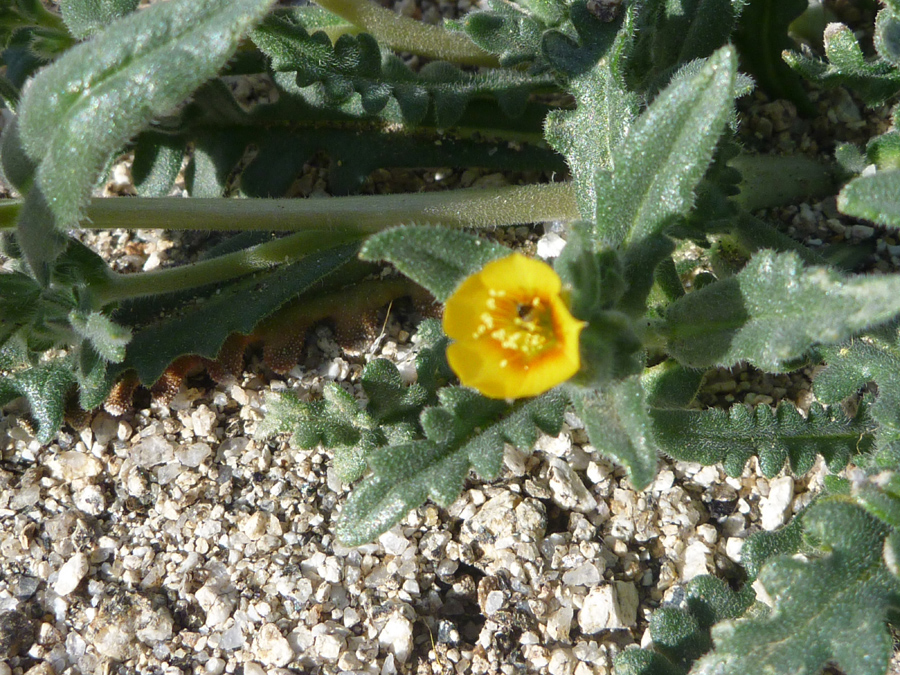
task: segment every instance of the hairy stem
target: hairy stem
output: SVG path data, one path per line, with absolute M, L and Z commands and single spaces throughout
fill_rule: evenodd
M 102 286 L 93 289 L 95 306 L 101 307 L 110 303 L 139 297 L 169 293 L 227 281 L 282 264 L 294 262 L 312 253 L 364 238 L 362 231 L 349 229 L 343 230 L 312 230 L 301 232 L 229 254 L 179 267 L 135 274 L 112 274 Z
M 400 16 L 367 0 L 316 0 L 320 6 L 357 26 L 394 50 L 411 52 L 430 58 L 450 61 L 464 65 L 499 67 L 498 59 L 477 47 L 464 33 L 454 33 L 440 27 L 423 23 L 404 16 Z
M 126 275 L 112 275 L 108 281 L 94 289 L 95 303 L 99 306 L 135 297 L 168 293 L 226 281 L 276 265 L 293 262 L 313 252 L 360 240 L 373 232 L 405 223 L 432 223 L 462 227 L 492 227 L 547 220 L 571 220 L 578 217 L 571 183 L 554 183 L 491 189 L 305 200 L 223 199 L 97 199 L 92 202 L 87 211 L 92 227 L 99 229 L 127 226 L 134 228 L 288 231 L 300 230 L 295 234 L 233 253 L 176 268 Z M 0 220 L 8 219 L 13 203 L 0 204 Z
M 410 223 L 482 228 L 555 220 L 573 220 L 579 218 L 571 183 L 551 183 L 483 189 L 464 189 L 441 192 L 306 199 L 145 198 L 129 199 L 93 199 L 89 205 L 84 225 L 88 229 L 110 229 L 126 227 L 130 229 L 209 230 L 230 231 L 296 231 L 311 228 L 320 229 L 353 227 L 365 232 L 375 232 L 390 226 Z M 14 227 L 21 201 L 0 201 L 0 229 Z

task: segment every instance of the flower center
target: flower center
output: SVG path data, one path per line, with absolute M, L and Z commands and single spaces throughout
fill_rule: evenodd
M 511 351 L 527 363 L 534 359 L 555 345 L 557 341 L 554 330 L 551 310 L 541 297 L 518 298 L 510 297 L 505 290 L 490 290 L 485 310 L 480 317 L 480 323 L 473 336 L 476 340 L 486 335 L 498 343 L 501 348 Z M 507 360 L 500 361 L 501 368 L 508 365 Z

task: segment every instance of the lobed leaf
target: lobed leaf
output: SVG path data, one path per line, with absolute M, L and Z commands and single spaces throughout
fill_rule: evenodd
M 854 217 L 861 218 L 892 228 L 900 228 L 900 170 L 887 170 L 853 179 L 843 187 L 838 196 L 838 207 L 841 212 Z
M 755 406 L 737 405 L 727 411 L 713 408 L 704 410 L 650 409 L 655 438 L 661 450 L 673 458 L 707 465 L 722 464 L 729 475 L 740 476 L 747 461 L 754 455 L 758 456 L 762 473 L 769 478 L 777 475 L 788 460 L 794 475 L 802 475 L 811 469 L 818 455 L 824 456 L 830 471 L 837 472 L 844 468 L 850 458 L 870 445 L 874 426 L 865 404 L 860 405 L 856 415 L 850 417 L 838 405 L 827 409 L 818 404 L 812 404 L 805 419 L 791 403 L 781 403 L 775 411 L 764 405 Z
M 857 92 L 869 106 L 878 106 L 900 91 L 900 72 L 889 63 L 881 59 L 867 60 L 852 31 L 844 24 L 832 23 L 826 29 L 824 35 L 825 52 L 827 61 L 808 57 L 793 51 L 784 52 L 784 60 L 805 78 L 825 86 L 845 86 Z
M 803 519 L 804 535 L 824 550 L 821 557 L 805 560 L 784 556 L 773 558 L 763 568 L 758 579 L 775 602 L 773 611 L 763 616 L 723 622 L 713 627 L 714 651 L 701 659 L 691 670 L 692 674 L 743 675 L 749 672 L 818 673 L 831 662 L 845 672 L 860 675 L 881 675 L 886 671 L 892 650 L 892 641 L 885 625 L 888 611 L 893 605 L 900 583 L 885 566 L 881 552 L 889 529 L 857 506 L 839 501 L 823 501 L 811 507 Z
M 141 382 L 148 387 L 156 382 L 172 361 L 185 354 L 195 354 L 212 359 L 216 358 L 227 337 L 234 332 L 249 334 L 265 318 L 327 275 L 333 272 L 355 256 L 357 245 L 344 245 L 310 255 L 298 262 L 281 266 L 274 270 L 241 278 L 232 284 L 216 288 L 214 294 L 204 298 L 201 304 L 183 306 L 172 315 L 135 330 L 124 360 L 110 371 L 110 378 L 131 369 L 136 371 Z
M 869 411 L 873 419 L 877 424 L 876 447 L 881 452 L 889 451 L 882 459 L 890 461 L 886 468 L 894 468 L 895 462 L 888 460 L 900 447 L 900 365 L 900 340 L 898 334 L 898 325 L 894 323 L 843 344 L 821 349 L 826 365 L 816 376 L 813 385 L 814 391 L 819 399 L 826 403 L 837 403 L 854 394 L 868 383 L 875 381 L 878 385 L 877 399 Z
M 428 438 L 400 445 L 381 448 L 370 454 L 368 459 L 374 473 L 356 488 L 344 507 L 337 528 L 338 537 L 347 545 L 360 545 L 378 536 L 427 499 L 446 507 L 459 496 L 471 466 L 488 478 L 496 476 L 502 464 L 504 442 L 511 442 L 528 451 L 536 439 L 535 427 L 547 433 L 556 434 L 561 430 L 566 399 L 556 391 L 508 407 L 504 402 L 488 399 L 469 389 L 450 387 L 439 390 L 441 406 L 424 410 L 420 421 Z
M 4 405 L 20 397 L 24 397 L 29 403 L 32 415 L 37 423 L 37 439 L 41 444 L 49 443 L 63 423 L 66 398 L 76 383 L 71 364 L 67 359 L 57 359 L 52 361 L 11 374 L 0 377 L 0 405 Z
M 849 277 L 827 267 L 805 267 L 796 254 L 764 251 L 753 257 L 747 266 L 737 275 L 706 286 L 674 302 L 669 306 L 665 322 L 669 353 L 682 363 L 692 367 L 729 366 L 741 361 L 747 361 L 767 371 L 779 371 L 790 367 L 792 361 L 801 358 L 813 345 L 837 343 L 864 329 L 887 321 L 900 314 L 900 276 Z
M 552 87 L 553 81 L 550 76 L 536 77 L 509 70 L 484 70 L 477 73 L 465 72 L 448 63 L 438 62 L 429 63 L 416 74 L 398 57 L 380 47 L 374 37 L 365 33 L 357 35 L 344 34 L 333 44 L 325 32 L 319 31 L 311 34 L 301 22 L 282 14 L 270 16 L 252 32 L 252 38 L 259 48 L 272 59 L 272 68 L 293 78 L 295 86 L 304 89 L 315 85 L 321 102 L 336 108 L 358 95 L 364 113 L 371 115 L 379 114 L 393 98 L 404 122 L 413 125 L 423 124 L 430 112 L 436 126 L 443 128 L 453 125 L 464 113 L 467 103 L 475 97 L 492 96 L 498 100 L 505 113 L 515 117 L 523 112 L 530 93 L 538 89 Z

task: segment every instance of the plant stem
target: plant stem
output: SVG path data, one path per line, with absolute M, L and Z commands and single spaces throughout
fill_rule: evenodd
M 95 303 L 99 306 L 131 298 L 168 293 L 226 281 L 277 265 L 295 261 L 314 252 L 362 239 L 368 234 L 403 223 L 438 223 L 451 226 L 484 228 L 547 220 L 570 220 L 578 217 L 570 182 L 477 190 L 462 190 L 431 193 L 314 199 L 265 200 L 261 199 L 98 199 L 93 201 L 87 211 L 92 227 L 99 229 L 126 226 L 133 228 L 288 231 L 301 230 L 295 234 L 229 254 L 180 267 L 136 274 L 112 274 L 108 281 L 93 288 Z M 8 220 L 16 204 L 0 203 L 0 220 Z
M 320 6 L 357 26 L 394 50 L 410 52 L 434 59 L 446 60 L 465 65 L 499 67 L 499 61 L 492 55 L 480 49 L 465 34 L 451 32 L 443 28 L 400 16 L 367 0 L 316 0 Z
M 87 209 L 85 229 L 154 229 L 242 231 L 290 231 L 354 227 L 366 232 L 375 232 L 390 226 L 409 223 L 481 228 L 554 220 L 573 220 L 579 218 L 571 183 L 550 183 L 482 189 L 463 189 L 440 192 L 308 199 L 225 199 L 137 198 L 93 199 Z M 0 201 L 0 229 L 14 227 L 21 201 Z
M 298 233 L 236 252 L 178 267 L 135 274 L 112 274 L 104 284 L 92 287 L 95 305 L 99 308 L 110 303 L 139 297 L 176 292 L 207 285 L 220 283 L 282 264 L 294 262 L 312 253 L 362 239 L 364 235 L 361 231 L 347 230 L 311 230 Z

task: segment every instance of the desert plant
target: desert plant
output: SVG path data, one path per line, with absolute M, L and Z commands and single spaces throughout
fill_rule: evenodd
M 304 331 L 326 316 L 343 323 L 405 294 L 446 305 L 442 320 L 421 323 L 416 384 L 406 385 L 394 364 L 376 359 L 363 370 L 364 407 L 338 385 L 328 385 L 320 401 L 304 402 L 286 392 L 269 398 L 261 438 L 287 431 L 297 446 L 327 446 L 344 481 L 362 480 L 344 507 L 337 534 L 349 545 L 369 541 L 428 498 L 446 506 L 457 497 L 471 468 L 486 479 L 499 476 L 506 442 L 530 451 L 539 432 L 558 434 L 568 405 L 581 417 L 593 446 L 623 466 L 638 490 L 652 482 L 660 455 L 722 466 L 736 476 L 754 455 L 763 474 L 808 471 L 820 455 L 834 473 L 853 463 L 855 482 L 830 478 L 828 491 L 781 532 L 753 536 L 744 549 L 748 581 L 736 591 L 709 577 L 690 584 L 683 607 L 663 607 L 651 622 L 654 647 L 623 654 L 620 672 L 816 672 L 834 662 L 850 674 L 886 672 L 897 591 L 898 451 L 896 400 L 900 276 L 854 274 L 847 247 L 813 250 L 750 212 L 803 198 L 835 195 L 843 212 L 896 228 L 900 189 L 895 128 L 872 140 L 866 149 L 838 148 L 839 167 L 802 157 L 752 156 L 736 143 L 736 100 L 758 86 L 811 109 L 798 77 L 854 88 L 871 104 L 889 100 L 899 89 L 896 36 L 900 6 L 887 2 L 875 21 L 875 58 L 866 58 L 847 27 L 832 24 L 824 32 L 825 58 L 781 52 L 805 4 L 755 0 L 684 1 L 496 0 L 440 29 L 403 19 L 361 0 L 321 0 L 319 7 L 273 7 L 271 0 L 172 0 L 139 10 L 134 0 L 62 0 L 59 16 L 35 0 L 17 0 L 0 9 L 1 91 L 8 113 L 0 153 L 4 176 L 22 197 L 0 203 L 6 272 L 0 276 L 0 403 L 26 397 L 41 441 L 52 439 L 70 407 L 120 402 L 134 386 L 175 382 L 192 364 L 218 368 L 234 362 L 249 341 L 263 339 L 274 366 L 290 368 Z M 151 272 L 121 275 L 70 233 L 82 226 L 218 230 L 236 233 L 197 262 Z M 746 363 L 773 374 L 827 362 L 814 384 L 820 400 L 804 415 L 791 405 L 701 409 L 693 405 L 708 369 Z M 352 196 L 375 168 L 465 166 L 555 173 L 565 181 L 412 195 Z M 566 247 L 552 266 L 526 257 L 488 236 L 498 226 L 551 220 L 565 222 Z M 328 157 L 331 200 L 282 199 L 311 157 Z M 92 190 L 124 150 L 133 153 L 134 199 L 92 200 Z M 712 270 L 687 293 L 681 254 L 689 245 L 704 252 L 692 265 Z M 248 104 L 229 85 L 252 76 L 268 84 L 268 100 Z M 874 380 L 879 393 L 859 400 L 852 415 L 838 404 Z M 776 601 L 773 611 L 756 601 L 749 582 L 758 578 Z M 167 198 L 183 166 L 188 199 Z M 414 283 L 374 274 L 385 261 Z M 410 51 L 428 62 L 413 69 L 397 53 Z

